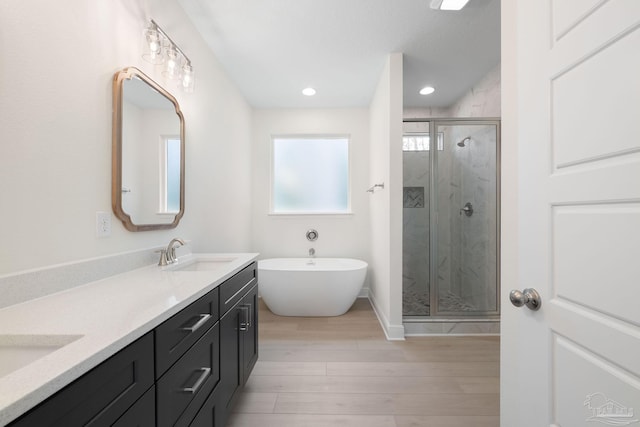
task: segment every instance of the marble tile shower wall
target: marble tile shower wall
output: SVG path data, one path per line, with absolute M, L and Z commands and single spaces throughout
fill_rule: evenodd
M 496 248 L 497 234 L 496 201 L 496 149 L 495 132 L 493 126 L 449 126 L 440 128 L 445 134 L 445 150 L 438 152 L 437 202 L 438 218 L 437 243 L 437 274 L 440 311 L 496 311 Z M 460 209 L 468 202 L 472 203 L 474 211 L 471 217 L 461 214 Z M 465 147 L 460 147 L 455 144 L 468 136 L 472 137 Z
M 403 183 L 404 187 L 403 202 L 403 312 L 406 315 L 429 315 L 430 282 L 429 277 L 429 226 L 430 162 L 429 151 L 408 151 L 403 153 Z

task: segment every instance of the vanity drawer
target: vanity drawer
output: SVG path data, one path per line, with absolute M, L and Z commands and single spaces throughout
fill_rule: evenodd
M 155 353 L 156 361 L 156 380 L 171 366 L 219 319 L 218 310 L 219 305 L 218 298 L 218 288 L 216 288 L 163 323 L 155 329 L 155 335 L 156 349 Z
M 156 427 L 155 416 L 155 387 L 152 387 L 130 408 L 111 426 L 114 427 Z
M 220 285 L 220 315 L 222 316 L 240 300 L 251 286 L 257 283 L 257 263 L 254 262 Z
M 153 335 L 148 333 L 84 375 L 10 425 L 14 427 L 81 426 L 110 426 L 153 385 Z
M 219 339 L 220 335 L 219 322 L 212 326 L 199 341 L 160 378 L 157 383 L 157 425 L 161 427 L 168 426 L 181 425 L 180 420 L 191 420 L 198 411 L 218 382 L 220 376 L 219 365 Z M 190 422 L 185 422 L 186 426 Z

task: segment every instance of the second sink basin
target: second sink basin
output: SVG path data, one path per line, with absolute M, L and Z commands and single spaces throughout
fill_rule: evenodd
M 65 346 L 82 337 L 81 335 L 0 335 L 0 378 L 5 376 Z

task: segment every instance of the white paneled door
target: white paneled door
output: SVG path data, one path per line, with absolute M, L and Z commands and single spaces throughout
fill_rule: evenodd
M 504 126 L 514 131 L 503 139 L 503 145 L 518 144 L 502 162 L 518 162 L 502 180 L 517 179 L 517 201 L 503 199 L 507 211 L 517 212 L 517 232 L 504 237 L 507 247 L 517 248 L 517 267 L 505 269 L 514 272 L 511 282 L 502 282 L 503 293 L 513 289 L 536 288 L 543 302 L 539 311 L 513 306 L 504 299 L 503 309 L 501 426 L 508 427 L 640 425 L 640 0 L 513 0 L 503 18 L 512 18 L 514 23 L 502 37 L 514 37 L 503 59 L 515 74 L 506 77 L 515 92 L 504 95 L 513 103 L 515 113 L 505 112 Z

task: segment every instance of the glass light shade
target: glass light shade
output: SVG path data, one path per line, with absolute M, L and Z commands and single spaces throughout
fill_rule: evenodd
M 143 35 L 143 51 L 142 58 L 146 61 L 153 64 L 162 64 L 164 61 L 164 57 L 162 53 L 162 39 L 158 31 L 153 27 L 149 27 L 144 30 Z
M 181 57 L 176 49 L 172 46 L 170 46 L 166 53 L 167 58 L 165 64 L 163 75 L 168 78 L 173 79 L 180 79 L 182 69 L 181 64 Z
M 193 68 L 190 63 L 186 63 L 182 68 L 182 75 L 181 86 L 184 91 L 188 93 L 193 92 L 194 88 L 195 78 Z

